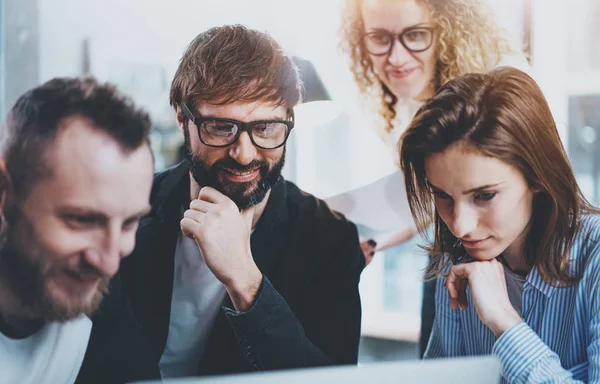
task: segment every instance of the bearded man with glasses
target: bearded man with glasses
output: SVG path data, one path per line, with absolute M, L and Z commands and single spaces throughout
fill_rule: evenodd
M 292 60 L 269 35 L 240 26 L 222 26 L 203 32 L 192 41 L 184 54 L 171 86 L 170 100 L 185 140 L 185 161 L 156 176 L 151 199 L 152 212 L 141 222 L 136 250 L 122 266 L 122 279 L 136 318 L 149 338 L 163 378 L 305 367 L 338 364 L 357 364 L 361 311 L 358 283 L 364 264 L 355 225 L 328 208 L 324 203 L 281 178 L 287 138 L 294 127 L 294 106 L 299 102 L 302 85 Z

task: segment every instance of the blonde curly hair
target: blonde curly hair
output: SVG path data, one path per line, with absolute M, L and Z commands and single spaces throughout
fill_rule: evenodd
M 436 29 L 437 47 L 437 58 L 434 88 L 436 90 L 450 80 L 467 73 L 484 72 L 496 65 L 504 54 L 514 53 L 499 27 L 494 20 L 491 10 L 478 0 L 415 0 L 429 8 L 431 22 Z M 365 31 L 361 11 L 361 5 L 364 0 L 344 0 L 341 24 L 341 48 L 350 58 L 350 67 L 363 98 L 372 103 L 374 108 L 385 123 L 384 135 L 393 129 L 392 122 L 396 115 L 395 105 L 398 99 L 385 84 L 376 76 L 370 56 L 364 46 L 362 38 Z

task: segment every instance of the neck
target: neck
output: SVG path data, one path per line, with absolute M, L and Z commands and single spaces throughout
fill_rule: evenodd
M 190 201 L 191 201 L 198 198 L 199 194 L 201 188 L 199 184 L 196 182 L 191 173 L 189 173 L 190 183 Z
M 435 92 L 435 90 L 433 86 L 429 86 L 422 90 L 414 99 L 415 101 L 419 102 L 423 102 L 429 99 L 434 96 Z
M 532 268 L 532 266 L 528 265 L 526 261 L 526 240 L 530 231 L 531 221 L 517 238 L 513 242 L 501 255 L 506 264 L 511 271 L 523 275 L 527 275 Z
M 532 268 L 532 267 L 528 265 L 525 258 L 525 254 L 523 250 L 516 251 L 509 246 L 501 256 L 504 261 L 505 265 L 513 272 L 521 275 L 526 276 Z
M 254 213 L 252 223 L 252 228 L 254 228 L 256 224 L 259 220 L 263 213 L 265 209 L 271 193 L 271 189 L 266 193 L 266 194 L 264 199 L 258 204 L 252 207 L 254 209 Z M 195 180 L 191 174 L 189 174 L 190 180 L 190 201 L 198 198 L 199 193 L 201 188 L 199 184 Z
M 17 338 L 24 338 L 34 333 L 42 327 L 44 323 L 44 319 L 33 310 L 24 306 L 11 289 L 4 281 L 0 280 L 0 332 L 10 337 Z
M 428 87 L 421 91 L 420 93 L 413 97 L 409 96 L 403 97 L 397 96 L 397 101 L 395 105 L 396 111 L 403 106 L 407 106 L 409 108 L 408 113 L 415 114 L 418 108 L 425 102 L 434 96 L 435 92 L 433 87 Z
M 262 215 L 263 214 L 269 199 L 271 193 L 271 189 L 269 189 L 264 198 L 260 203 L 255 206 L 254 207 L 254 213 L 252 223 L 252 228 L 254 228 Z

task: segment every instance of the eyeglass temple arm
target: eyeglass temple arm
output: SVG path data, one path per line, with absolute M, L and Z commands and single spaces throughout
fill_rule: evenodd
M 182 101 L 179 104 L 180 107 L 182 111 L 191 121 L 195 123 L 195 118 L 194 114 L 190 111 L 186 104 Z

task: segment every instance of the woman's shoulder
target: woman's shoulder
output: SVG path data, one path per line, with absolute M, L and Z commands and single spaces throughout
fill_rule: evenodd
M 580 217 L 579 222 L 579 227 L 575 237 L 574 241 L 580 241 L 585 243 L 588 245 L 600 245 L 600 214 L 585 214 Z
M 595 214 L 582 215 L 579 221 L 579 227 L 572 244 L 571 249 L 571 261 L 575 261 L 575 264 L 585 268 L 586 270 L 595 269 L 600 275 L 600 215 Z

